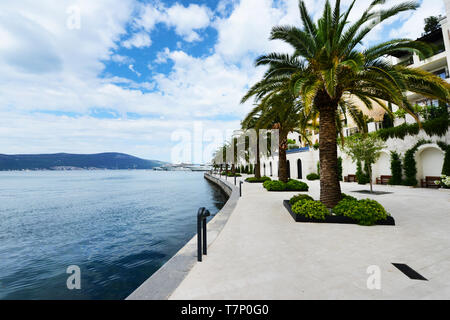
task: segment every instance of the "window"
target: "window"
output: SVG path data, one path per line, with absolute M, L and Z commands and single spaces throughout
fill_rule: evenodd
M 440 69 L 442 70 L 439 70 L 435 72 L 432 72 L 436 75 L 445 80 L 445 79 L 449 78 L 448 77 L 447 73 L 445 69 Z

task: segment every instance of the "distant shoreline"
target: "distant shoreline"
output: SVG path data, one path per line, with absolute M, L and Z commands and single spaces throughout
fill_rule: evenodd
M 147 160 L 121 153 L 80 154 L 73 154 L 59 153 L 57 154 L 13 155 L 8 155 L 0 154 L 0 171 L 61 171 L 101 170 L 106 170 L 151 169 L 168 164 L 166 162 L 155 160 Z

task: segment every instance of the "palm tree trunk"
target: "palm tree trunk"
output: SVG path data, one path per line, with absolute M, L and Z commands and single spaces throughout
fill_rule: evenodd
M 329 208 L 333 208 L 338 204 L 342 197 L 340 184 L 338 176 L 337 135 L 336 118 L 337 104 L 329 103 L 319 104 L 320 120 L 320 129 L 319 133 L 320 139 L 320 172 L 321 176 L 320 185 L 320 201 Z
M 260 151 L 259 140 L 260 142 L 259 135 L 259 131 L 257 131 L 257 139 L 256 144 L 257 142 L 256 158 L 255 173 L 255 177 L 258 179 L 262 178 L 261 177 L 261 170 L 260 155 Z
M 281 130 L 280 129 L 279 156 L 279 166 L 278 171 L 279 181 L 286 183 L 288 182 L 287 161 L 287 157 L 286 153 L 287 147 L 287 134 L 281 132 Z

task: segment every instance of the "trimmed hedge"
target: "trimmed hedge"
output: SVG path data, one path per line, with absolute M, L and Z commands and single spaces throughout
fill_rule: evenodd
M 309 186 L 305 183 L 297 180 L 290 180 L 286 185 L 287 188 L 286 189 L 290 191 L 307 191 L 309 190 Z
M 444 164 L 443 165 L 442 171 L 442 175 L 449 176 L 450 176 L 450 145 L 449 145 L 444 142 L 438 142 L 439 147 L 445 152 Z
M 342 200 L 346 199 L 349 200 L 357 201 L 357 199 L 355 197 L 348 195 L 344 193 L 342 193 Z
M 292 206 L 293 205 L 300 201 L 308 200 L 310 201 L 314 201 L 314 199 L 308 195 L 298 195 L 293 197 L 289 200 L 289 202 Z
M 319 175 L 315 173 L 312 173 L 307 176 L 307 180 L 311 181 L 320 180 L 320 175 Z
M 288 183 L 284 183 L 280 181 L 276 180 L 274 181 L 267 181 L 263 183 L 264 188 L 270 191 L 307 191 L 309 190 L 309 186 L 305 183 L 297 180 L 289 180 L 289 182 Z
M 259 179 L 255 177 L 250 177 L 245 180 L 245 181 L 253 183 L 263 183 L 267 181 L 271 181 L 271 178 L 267 177 L 268 176 L 264 176 Z
M 396 152 L 391 152 L 391 171 L 392 177 L 389 181 L 390 186 L 391 185 L 401 185 L 402 183 L 402 162 L 400 158 L 400 155 Z
M 348 217 L 358 222 L 359 225 L 366 226 L 373 226 L 379 221 L 387 220 L 389 215 L 383 206 L 376 201 L 368 199 L 362 200 L 353 200 L 349 198 L 344 198 L 333 210 L 334 214 L 339 216 L 343 216 Z
M 302 200 L 295 203 L 292 207 L 292 212 L 298 215 L 303 216 L 307 218 L 320 220 L 324 220 L 330 215 L 329 211 L 325 205 L 318 201 L 306 200 Z
M 234 174 L 230 171 L 229 170 L 228 175 L 226 172 L 222 172 L 221 175 L 223 176 L 234 177 L 234 176 L 238 177 L 242 177 L 241 174 L 237 173 Z
M 280 181 L 266 181 L 265 183 L 264 181 L 263 187 L 269 191 L 285 191 L 286 189 L 286 184 Z

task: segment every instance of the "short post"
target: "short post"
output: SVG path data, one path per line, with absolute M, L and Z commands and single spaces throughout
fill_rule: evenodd
M 203 221 L 203 254 L 206 255 L 207 255 L 207 224 L 206 215 Z M 206 212 L 209 216 L 209 212 L 207 211 Z
M 200 208 L 198 212 L 197 219 L 197 240 L 198 246 L 197 244 L 198 254 L 198 261 L 201 262 L 202 262 L 202 236 L 201 238 L 202 232 L 202 216 L 205 209 L 206 208 Z
M 242 197 L 242 189 L 243 181 L 240 181 L 240 197 Z
M 197 219 L 197 241 L 198 257 L 198 261 L 202 263 L 202 253 L 207 256 L 207 217 L 211 216 L 210 215 L 210 212 L 204 208 L 200 208 L 198 212 Z M 203 244 L 202 242 L 203 239 Z
M 236 187 L 236 182 L 237 178 L 235 174 L 234 179 L 234 184 Z

